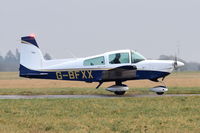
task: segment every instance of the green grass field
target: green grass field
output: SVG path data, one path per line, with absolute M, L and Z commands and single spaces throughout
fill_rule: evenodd
M 105 91 L 104 87 L 105 88 L 109 86 L 110 85 L 106 85 L 98 89 L 95 89 L 97 83 L 93 83 L 93 85 L 86 87 L 83 85 L 87 85 L 86 83 L 76 82 L 70 86 L 64 86 L 68 84 L 68 82 L 62 82 L 50 80 L 32 80 L 21 78 L 19 77 L 17 72 L 1 72 L 0 75 L 0 95 L 52 95 L 56 95 L 77 94 L 110 94 L 112 95 L 113 93 Z M 177 72 L 179 73 L 175 73 L 171 74 L 167 80 L 169 83 L 169 87 L 167 83 L 169 90 L 166 94 L 199 94 L 200 92 L 200 72 Z M 130 87 L 129 91 L 125 94 L 127 95 L 138 94 L 153 94 L 153 92 L 150 92 L 149 89 L 150 88 L 154 86 L 148 82 L 144 82 L 144 86 L 141 86 L 142 83 L 143 85 L 143 81 L 135 85 L 131 85 L 138 81 L 132 81 L 132 83 L 127 83 Z
M 84 99 L 45 99 L 23 100 L 0 100 L 0 132 L 3 133 L 60 133 L 65 132 L 70 133 L 92 133 L 96 132 L 105 133 L 109 132 L 110 133 L 114 132 L 123 133 L 147 132 L 152 133 L 157 132 L 176 133 L 174 132 L 185 133 L 192 132 L 197 133 L 200 129 L 200 97 L 160 97 L 156 98 L 125 98 L 97 99 L 92 98 Z
M 137 97 L 129 98 L 122 97 L 116 98 L 87 98 L 65 99 L 50 99 L 8 100 L 0 100 L 0 133 L 97 133 L 152 133 L 156 132 L 161 133 L 196 133 L 200 131 L 200 97 L 191 96 L 193 97 L 151 97 L 135 98 Z M 80 87 L 76 88 L 72 87 L 59 87 L 60 84 L 56 85 L 52 88 L 47 86 L 52 82 L 35 81 L 25 80 L 17 76 L 17 73 L 0 73 L 0 86 L 0 94 L 3 95 L 9 94 L 30 95 L 36 95 L 40 94 L 44 95 L 49 94 L 99 94 L 113 95 L 113 93 L 108 92 L 101 88 L 97 90 L 92 87 Z M 189 87 L 180 86 L 176 87 L 171 86 L 168 93 L 200 93 L 200 86 L 197 84 L 200 78 L 200 73 L 192 72 L 194 73 L 180 73 L 172 74 L 173 81 L 175 79 L 181 79 L 177 81 L 185 82 L 192 78 L 191 84 L 189 81 Z M 154 94 L 153 92 L 149 92 L 148 88 L 143 88 L 131 88 L 126 95 L 137 94 Z M 43 87 L 39 87 L 41 82 Z M 10 87 L 5 86 L 9 84 Z M 39 84 L 36 86 L 33 84 Z M 176 81 L 174 81 L 176 86 Z
M 7 89 L 0 89 L 0 95 L 79 95 L 84 94 L 86 95 L 91 94 L 114 95 L 114 93 L 106 91 L 106 90 L 102 88 L 98 89 L 90 88 L 13 88 Z M 200 87 L 190 87 L 192 88 L 184 87 L 170 87 L 168 92 L 164 93 L 167 94 L 200 94 Z M 149 91 L 149 89 L 147 88 L 130 88 L 126 93 L 125 95 L 143 94 L 156 94 L 153 92 Z

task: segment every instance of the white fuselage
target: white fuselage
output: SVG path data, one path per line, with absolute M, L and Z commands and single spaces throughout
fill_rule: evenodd
M 132 63 L 131 60 L 129 63 L 117 64 L 110 64 L 109 61 L 109 54 L 111 54 L 114 52 L 110 52 L 100 55 L 83 58 L 77 58 L 71 59 L 61 61 L 63 62 L 56 61 L 58 60 L 46 61 L 41 69 L 42 70 L 56 70 L 75 69 L 110 69 L 126 65 L 133 65 L 137 67 L 137 70 L 151 71 L 155 71 L 166 72 L 171 73 L 174 69 L 174 60 L 150 60 L 146 59 L 142 61 L 136 63 Z M 104 56 L 105 60 L 105 64 L 103 65 L 85 66 L 84 65 L 84 61 L 88 59 L 99 57 L 100 56 Z M 177 67 L 180 67 L 184 65 L 182 62 L 177 61 Z M 115 53 L 118 52 L 124 52 L 129 50 L 121 50 L 119 51 L 114 51 Z M 44 65 L 47 64 L 49 65 Z

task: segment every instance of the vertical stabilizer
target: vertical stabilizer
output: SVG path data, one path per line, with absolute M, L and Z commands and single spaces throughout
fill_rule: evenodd
M 30 36 L 26 36 L 21 38 L 21 43 L 23 44 L 20 44 L 20 69 L 22 66 L 26 68 L 35 70 L 40 69 L 42 68 L 44 60 L 43 56 L 35 39 L 35 36 L 31 35 Z

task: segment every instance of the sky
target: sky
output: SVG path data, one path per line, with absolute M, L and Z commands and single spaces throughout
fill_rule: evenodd
M 37 41 L 43 53 L 48 53 L 55 59 L 77 57 L 84 57 L 120 49 L 131 49 L 136 50 L 149 59 L 156 59 L 161 55 L 173 55 L 177 54 L 179 58 L 189 61 L 200 62 L 200 1 L 198 0 L 31 0 L 33 1 L 27 0 L 0 0 L 0 55 L 5 55 L 7 51 L 11 49 L 13 52 L 19 46 L 21 37 L 32 33 L 36 34 Z

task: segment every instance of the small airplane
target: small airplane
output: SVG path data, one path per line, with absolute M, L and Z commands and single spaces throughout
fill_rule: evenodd
M 95 82 L 99 83 L 96 88 L 98 88 L 105 82 L 115 82 L 115 84 L 105 89 L 112 92 L 113 92 L 117 95 L 124 95 L 127 90 L 129 89 L 127 85 L 123 84 L 124 81 L 131 80 L 150 80 L 156 82 L 162 82 L 159 80 L 161 77 L 163 82 L 165 77 L 169 75 L 173 70 L 184 66 L 184 63 L 176 60 L 149 60 L 136 51 L 130 50 L 123 50 L 113 51 L 93 56 L 82 58 L 59 59 L 55 60 L 45 60 L 35 39 L 35 35 L 30 35 L 21 38 L 20 51 L 20 64 L 19 73 L 20 77 L 31 78 L 44 79 L 63 80 L 82 81 L 90 83 Z M 149 89 L 154 92 L 160 95 L 164 94 L 169 89 L 164 85 Z

